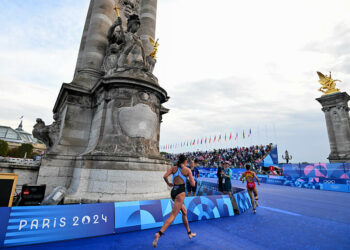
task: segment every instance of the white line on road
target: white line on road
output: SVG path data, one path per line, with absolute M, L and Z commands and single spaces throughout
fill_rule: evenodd
M 269 210 L 276 212 L 277 212 L 290 215 L 297 216 L 301 216 L 301 214 L 299 214 L 291 212 L 284 210 L 282 210 L 274 208 L 262 206 L 259 206 L 259 208 L 261 208 Z

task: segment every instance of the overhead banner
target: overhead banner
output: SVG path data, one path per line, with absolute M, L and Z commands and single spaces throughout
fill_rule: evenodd
M 55 206 L 47 206 L 13 207 L 11 211 L 7 226 L 6 234 L 3 246 L 6 247 L 24 245 L 66 240 L 105 235 L 114 233 L 114 203 L 101 203 L 99 204 L 69 205 Z M 1 221 L 2 219 L 2 209 L 1 211 Z

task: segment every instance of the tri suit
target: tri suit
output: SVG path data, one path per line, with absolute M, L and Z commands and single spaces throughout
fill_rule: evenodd
M 249 170 L 247 171 L 243 174 L 246 179 L 247 183 L 247 189 L 251 190 L 255 190 L 254 189 L 256 186 L 254 180 L 254 176 L 253 172 L 252 172 Z
M 185 185 L 187 178 L 182 174 L 181 169 L 183 168 L 179 167 L 178 166 L 177 172 L 173 174 L 173 184 L 176 177 L 180 177 L 184 182 L 184 184 L 174 185 L 171 191 L 171 196 L 172 200 L 175 200 L 176 196 L 181 193 L 186 191 L 185 189 Z
M 197 175 L 199 175 L 199 172 L 197 168 L 195 166 L 193 170 L 190 171 L 192 171 L 192 175 L 195 181 L 195 185 L 193 188 L 189 181 L 188 179 L 186 185 L 187 192 L 192 193 L 190 192 L 195 193 L 196 193 L 197 185 Z

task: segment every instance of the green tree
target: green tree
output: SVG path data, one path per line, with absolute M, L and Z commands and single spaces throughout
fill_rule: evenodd
M 0 156 L 4 156 L 3 157 L 7 156 L 8 150 L 8 143 L 6 141 L 0 140 Z
M 32 158 L 33 156 L 33 145 L 31 144 L 22 144 L 22 145 L 16 148 L 9 150 L 8 155 L 8 156 L 13 157 L 19 158 L 23 158 L 27 152 L 26 158 Z

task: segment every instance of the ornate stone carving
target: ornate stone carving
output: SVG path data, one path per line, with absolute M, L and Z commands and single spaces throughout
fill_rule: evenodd
M 52 140 L 51 140 L 49 135 L 50 131 L 50 127 L 45 125 L 45 123 L 41 118 L 37 118 L 36 121 L 37 122 L 34 126 L 32 133 L 34 137 L 40 140 L 49 148 L 53 145 Z
M 45 125 L 45 123 L 41 118 L 37 118 L 36 121 L 37 123 L 34 125 L 33 132 L 32 131 L 34 137 L 40 140 L 47 146 L 48 150 L 56 143 L 59 136 L 61 121 L 59 116 L 56 112 L 53 117 L 54 118 L 54 122 L 50 125 Z
M 156 78 L 152 73 L 156 62 L 155 55 L 146 55 L 141 39 L 137 34 L 141 24 L 138 14 L 132 13 L 134 14 L 128 15 L 126 32 L 124 31 L 122 18 L 118 17 L 109 30 L 107 36 L 109 43 L 104 60 L 102 68 L 106 76 L 117 75 L 124 77 L 128 76 L 148 79 L 154 82 L 158 82 Z
M 119 122 L 121 127 L 123 131 L 127 136 L 135 138 L 139 137 L 147 139 L 152 139 L 157 132 L 157 123 L 158 121 L 156 113 L 154 113 L 148 105 L 142 104 L 138 104 L 133 107 L 124 107 L 119 109 Z
M 127 19 L 128 18 L 132 15 L 138 15 L 140 11 L 140 4 L 141 0 L 118 0 L 118 6 L 120 7 L 121 11 L 124 15 Z

